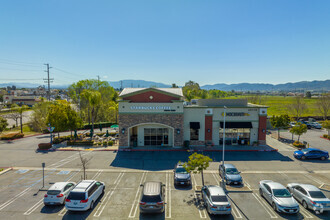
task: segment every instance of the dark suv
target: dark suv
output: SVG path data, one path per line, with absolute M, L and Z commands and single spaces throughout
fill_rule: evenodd
M 174 171 L 174 185 L 191 185 L 191 177 L 190 172 L 189 174 L 183 166 L 183 163 L 178 163 L 175 167 L 173 173 Z
M 145 183 L 141 185 L 143 187 L 140 201 L 139 206 L 140 204 L 140 213 L 163 213 L 165 209 L 164 196 L 165 198 L 165 190 L 164 186 L 166 186 L 160 182 L 145 182 Z

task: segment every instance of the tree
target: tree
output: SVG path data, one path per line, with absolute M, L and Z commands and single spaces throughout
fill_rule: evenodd
M 31 119 L 29 125 L 34 131 L 38 131 L 39 132 L 44 130 L 47 126 L 46 122 L 48 113 L 48 107 L 53 103 L 47 102 L 40 102 L 36 104 L 35 104 L 32 109 L 33 109 L 33 114 L 32 112 Z
M 311 92 L 309 91 L 307 91 L 305 95 L 306 98 L 310 99 L 312 96 Z
M 171 89 L 172 88 L 180 88 L 175 84 L 177 83 L 172 83 Z
M 96 106 L 100 104 L 101 100 L 101 93 L 97 91 L 85 90 L 82 92 L 82 96 L 83 96 L 88 100 L 90 105 L 92 109 L 91 111 L 92 125 L 92 130 L 94 130 L 95 111 Z
M 212 162 L 212 159 L 207 156 L 201 155 L 203 154 L 197 154 L 195 151 L 195 153 L 189 156 L 189 158 L 188 162 L 184 163 L 184 168 L 188 171 L 186 172 L 201 173 L 202 179 L 202 183 L 204 187 L 204 181 L 203 170 L 206 170 L 209 166 L 209 162 Z
M 324 121 L 322 124 L 323 128 L 325 128 L 328 132 L 328 137 L 330 134 L 330 121 L 328 120 Z
M 3 132 L 8 125 L 7 120 L 3 118 L 0 116 L 0 134 Z
M 271 124 L 274 128 L 277 128 L 278 132 L 278 140 L 280 137 L 280 130 L 281 128 L 285 128 L 289 126 L 290 121 L 290 117 L 288 115 L 284 115 L 276 116 L 274 114 L 270 120 Z
M 8 114 L 4 115 L 4 118 L 11 119 L 15 121 L 16 127 L 18 127 L 18 121 L 20 118 L 20 114 L 16 111 L 12 110 L 12 112 Z
M 81 151 L 79 151 L 79 155 L 81 164 L 83 171 L 83 179 L 86 180 L 86 170 L 89 162 L 92 158 L 93 157 L 87 158 L 86 158 L 81 155 Z
M 18 108 L 17 107 L 17 112 L 18 112 L 20 117 L 20 121 L 21 133 L 23 133 L 23 112 L 29 108 L 27 105 L 24 105 L 22 106 Z
M 111 100 L 116 102 L 118 97 L 118 93 L 110 86 L 108 82 L 104 81 L 100 81 L 92 79 L 87 79 L 85 80 L 81 80 L 69 86 L 68 93 L 70 97 L 73 101 L 73 103 L 77 105 L 79 110 L 79 114 L 82 119 L 90 124 L 92 120 L 91 113 L 92 108 L 89 101 L 88 97 L 83 94 L 83 90 L 96 91 L 101 92 L 101 99 L 98 105 L 94 106 L 94 122 L 101 121 L 108 121 L 110 117 L 110 111 L 109 109 Z
M 292 104 L 289 104 L 287 107 L 290 112 L 296 117 L 296 120 L 300 120 L 299 119 L 303 113 L 307 110 L 307 106 L 304 101 L 302 96 L 296 96 Z
M 79 128 L 82 123 L 80 117 L 79 119 L 78 115 L 74 109 L 73 110 L 69 104 L 70 103 L 60 102 L 54 102 L 54 103 L 50 105 L 48 109 L 48 113 L 46 119 L 46 124 L 50 124 L 53 127 L 55 127 L 55 132 L 58 132 L 58 136 L 59 136 L 59 132 L 64 131 L 71 130 L 71 131 L 76 129 Z
M 118 103 L 113 101 L 110 103 L 110 107 L 109 107 L 112 112 L 114 113 L 115 117 L 115 123 L 118 124 Z
M 297 135 L 298 135 L 298 141 L 299 143 L 300 136 L 305 133 L 306 133 L 308 129 L 307 126 L 308 125 L 303 124 L 299 122 L 298 124 L 297 122 L 296 126 L 293 126 L 290 130 L 291 133 Z
M 330 93 L 323 95 L 320 97 L 318 99 L 316 103 L 317 106 L 319 111 L 322 115 L 324 120 L 327 120 L 329 115 L 330 109 Z

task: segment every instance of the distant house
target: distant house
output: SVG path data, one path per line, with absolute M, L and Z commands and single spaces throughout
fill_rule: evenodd
M 42 100 L 38 97 L 34 96 L 18 96 L 10 94 L 11 95 L 4 95 L 3 98 L 3 103 L 6 104 L 16 104 L 21 106 L 22 105 L 27 105 L 31 107 L 32 106 L 37 103 L 41 101 Z

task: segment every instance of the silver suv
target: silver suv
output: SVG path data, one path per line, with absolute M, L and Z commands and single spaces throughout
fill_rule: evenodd
M 189 174 L 183 166 L 183 163 L 178 163 L 175 168 L 173 172 L 174 172 L 174 184 L 177 185 L 191 185 L 191 177 L 190 172 Z
M 66 200 L 66 202 L 65 206 L 67 210 L 76 211 L 85 211 L 94 207 L 94 204 L 101 194 L 103 194 L 105 189 L 105 183 L 94 180 L 84 180 L 80 182 L 76 185 L 76 186 L 70 193 Z
M 228 184 L 242 184 L 243 182 L 242 178 L 239 171 L 237 169 L 233 164 L 224 164 L 219 166 L 219 175 L 225 179 L 227 185 Z
M 164 198 L 165 196 L 165 185 L 160 182 L 146 182 L 140 186 L 144 187 L 143 188 L 139 205 L 140 205 L 140 213 L 160 213 L 164 212 L 165 208 Z

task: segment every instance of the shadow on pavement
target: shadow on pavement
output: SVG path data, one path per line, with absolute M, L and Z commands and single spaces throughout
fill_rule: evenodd
M 46 214 L 51 214 L 60 212 L 64 207 L 65 209 L 64 205 L 60 205 L 56 206 L 45 206 L 41 209 L 41 213 Z
M 141 152 L 137 151 L 127 152 L 123 151 L 119 151 L 116 155 L 115 159 L 111 162 L 110 166 L 115 167 L 127 168 L 134 169 L 142 169 L 144 170 L 155 171 L 173 169 L 177 162 L 180 161 L 184 162 L 188 160 L 188 157 L 193 153 L 189 152 L 175 151 L 171 152 L 159 151 L 145 151 Z M 227 161 L 287 161 L 285 162 L 293 161 L 289 156 L 285 156 L 278 152 L 226 152 L 225 155 Z M 220 162 L 222 159 L 222 152 L 199 152 L 205 155 L 210 157 L 214 162 Z
M 149 219 L 151 220 L 158 219 L 156 220 L 161 219 L 165 219 L 165 211 L 162 213 L 157 214 L 153 213 L 148 214 L 146 213 L 140 213 L 139 218 L 139 219 L 143 220 L 147 220 Z

